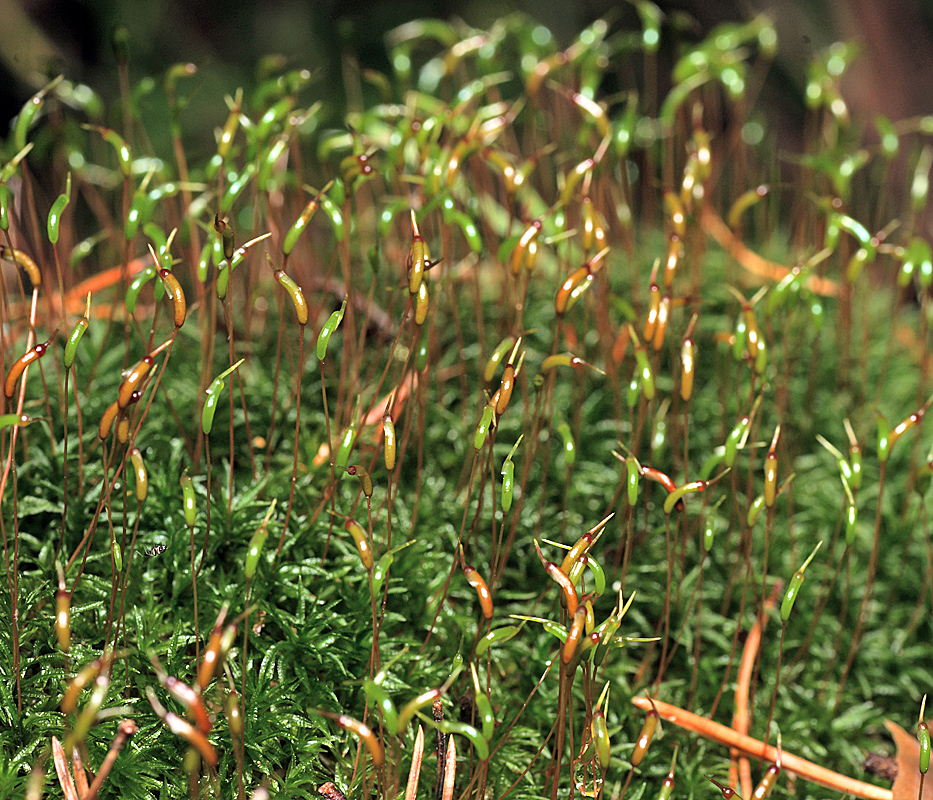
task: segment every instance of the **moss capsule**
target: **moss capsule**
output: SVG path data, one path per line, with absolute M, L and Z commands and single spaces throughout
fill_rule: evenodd
M 470 666 L 472 675 L 474 690 L 474 700 L 481 723 L 483 737 L 488 743 L 494 734 L 495 722 L 495 718 L 489 698 L 485 692 L 481 690 L 475 665 L 471 662 Z
M 102 440 L 106 439 L 109 435 L 120 409 L 117 401 L 114 401 L 105 411 L 101 418 L 98 431 L 99 438 Z
M 151 355 L 147 355 L 129 370 L 120 385 L 117 400 L 118 406 L 121 411 L 125 410 L 132 401 L 133 394 L 140 390 L 141 385 L 150 371 L 154 363 L 154 359 Z
M 568 629 L 568 633 L 561 652 L 561 660 L 566 665 L 570 663 L 573 658 L 580 643 L 583 633 L 587 612 L 586 605 L 579 605 L 576 609 Z
M 183 493 L 183 511 L 186 524 L 189 528 L 193 528 L 196 523 L 196 514 L 195 493 L 192 479 L 185 470 L 180 479 L 180 483 Z
M 90 291 L 87 296 L 87 303 L 85 313 L 83 317 L 79 319 L 67 340 L 64 351 L 63 362 L 66 369 L 70 369 L 75 360 L 78 346 L 85 333 L 89 326 L 90 302 L 91 296 Z
M 308 202 L 298 219 L 295 221 L 284 237 L 282 247 L 283 255 L 289 255 L 294 248 L 299 238 L 314 215 L 320 205 L 321 197 L 333 186 L 333 181 L 329 181 L 315 196 L 312 200 Z
M 475 568 L 469 565 L 463 564 L 462 568 L 467 581 L 476 591 L 484 619 L 491 620 L 493 615 L 494 609 L 491 594 L 485 581 Z
M 775 786 L 781 770 L 781 766 L 777 763 L 772 763 L 767 769 L 761 780 L 751 795 L 752 800 L 763 800 L 770 795 Z
M 489 429 L 493 419 L 493 415 L 495 408 L 494 404 L 490 402 L 484 408 L 474 436 L 474 447 L 476 451 L 481 450 L 485 444 Z
M 368 499 L 372 497 L 374 488 L 372 478 L 368 471 L 362 465 L 356 464 L 347 467 L 347 473 L 358 478 L 364 496 Z
M 429 259 L 427 252 L 425 241 L 420 233 L 415 215 L 414 209 L 411 209 L 412 237 L 410 255 L 409 286 L 409 291 L 412 296 L 417 296 L 422 283 Z
M 493 645 L 507 640 L 515 636 L 520 630 L 519 626 L 509 625 L 491 631 L 481 638 L 477 645 L 475 653 L 476 657 L 480 657 Z
M 540 560 L 545 569 L 546 573 L 560 586 L 567 606 L 568 613 L 573 616 L 578 608 L 579 602 L 577 593 L 572 583 L 567 575 L 556 565 L 545 558 L 536 539 L 535 539 L 534 544 Z
M 374 560 L 371 545 L 366 530 L 358 523 L 352 519 L 348 519 L 345 525 L 346 530 L 350 533 L 356 545 L 359 556 L 364 567 L 370 573 L 374 566 Z
M 253 534 L 248 544 L 246 557 L 244 564 L 244 575 L 248 581 L 252 579 L 257 569 L 262 550 L 268 535 L 268 531 L 267 520 L 263 520 L 256 530 Z
M 345 469 L 356 438 L 358 422 L 355 418 L 343 433 L 337 451 L 334 462 L 336 467 Z
M 925 775 L 929 769 L 931 757 L 931 738 L 928 726 L 924 721 L 918 724 L 917 736 L 920 744 L 919 767 L 920 772 Z
M 782 622 L 786 623 L 789 617 L 804 580 L 804 574 L 805 570 L 820 548 L 823 541 L 820 540 L 810 555 L 799 569 L 795 573 L 788 585 L 781 605 L 780 614 Z
M 274 278 L 287 292 L 293 303 L 298 323 L 303 326 L 308 322 L 309 314 L 308 306 L 301 288 L 296 282 L 281 269 L 274 270 Z
M 44 356 L 48 349 L 58 330 L 55 331 L 48 341 L 34 345 L 31 349 L 12 364 L 8 371 L 5 380 L 4 387 L 5 397 L 10 400 L 15 392 L 16 385 L 26 368 L 35 361 Z
M 66 180 L 66 188 L 64 193 L 58 196 L 52 205 L 49 212 L 47 222 L 47 233 L 50 243 L 54 245 L 58 242 L 61 216 L 64 210 L 70 202 L 71 184 L 71 174 L 69 170 Z
M 141 503 L 145 501 L 148 491 L 148 475 L 142 455 L 138 447 L 135 446 L 131 448 L 129 453 L 135 477 L 135 491 L 138 502 Z
M 210 435 L 217 406 L 221 394 L 225 387 L 225 379 L 243 363 L 245 359 L 241 359 L 219 375 L 219 376 L 213 380 L 205 392 L 206 396 L 204 404 L 202 408 L 202 417 L 201 421 L 202 431 L 205 435 Z
M 348 297 L 345 296 L 340 308 L 332 313 L 323 327 L 320 332 L 317 340 L 316 349 L 317 356 L 321 362 L 326 358 L 326 354 L 330 339 L 340 324 L 343 318 L 347 303 Z
M 778 424 L 768 452 L 765 459 L 764 470 L 764 498 L 765 506 L 769 508 L 773 506 L 776 497 L 777 485 L 777 459 L 776 448 L 780 432 L 780 426 Z
M 426 282 L 422 280 L 419 287 L 415 301 L 415 306 L 414 321 L 417 326 L 423 325 L 426 320 L 429 307 L 429 296 Z
M 386 413 L 383 418 L 384 452 L 384 461 L 386 469 L 391 472 L 394 469 L 396 461 L 396 438 L 394 424 L 391 414 Z
M 574 440 L 569 425 L 565 422 L 561 422 L 558 426 L 558 431 L 562 440 L 565 463 L 568 468 L 574 466 L 576 453 Z
M 515 337 L 509 336 L 502 340 L 490 356 L 484 368 L 483 375 L 485 382 L 489 383 L 493 378 L 499 364 L 508 352 L 512 349 L 516 342 Z
M 605 772 L 608 768 L 610 760 L 610 741 L 609 734 L 604 712 L 600 707 L 594 710 L 591 722 L 591 735 L 592 739 L 595 744 L 597 759 L 601 770 Z
M 637 738 L 635 747 L 631 756 L 630 761 L 633 767 L 637 767 L 642 762 L 653 739 L 658 725 L 659 715 L 653 707 L 647 714 L 644 722 Z
M 173 319 L 176 329 L 182 326 L 186 318 L 186 299 L 180 283 L 175 275 L 170 271 L 166 269 L 159 269 L 159 276 L 165 289 L 173 304 Z

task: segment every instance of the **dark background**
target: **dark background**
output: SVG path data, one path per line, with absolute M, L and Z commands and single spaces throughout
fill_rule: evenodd
M 460 18 L 470 25 L 486 29 L 496 17 L 513 9 L 525 11 L 551 29 L 559 45 L 566 45 L 586 24 L 608 14 L 616 26 L 639 27 L 631 4 L 591 0 L 524 0 L 510 4 L 485 0 L 457 0 L 453 2 L 367 2 L 363 0 L 272 0 L 214 3 L 177 0 L 0 0 L 0 132 L 5 132 L 24 101 L 52 75 L 62 72 L 70 79 L 87 83 L 108 100 L 117 94 L 117 70 L 110 37 L 116 25 L 125 25 L 130 35 L 130 82 L 149 74 L 159 79 L 169 64 L 193 60 L 200 68 L 196 92 L 210 101 L 200 105 L 205 130 L 221 123 L 227 111 L 216 99 L 254 81 L 256 60 L 268 53 L 283 54 L 293 66 L 319 70 L 322 77 L 316 91 L 338 109 L 342 100 L 342 66 L 348 58 L 363 66 L 390 72 L 383 38 L 387 30 L 418 17 Z M 745 20 L 763 10 L 775 20 L 779 35 L 779 57 L 769 76 L 769 114 L 791 139 L 804 114 L 801 102 L 806 67 L 813 55 L 833 41 L 855 39 L 863 46 L 863 57 L 847 75 L 843 90 L 855 118 L 867 123 L 879 112 L 894 120 L 933 110 L 933 0 L 779 0 L 742 3 L 731 0 L 685 0 L 659 3 L 669 20 L 677 17 L 683 37 L 699 39 L 715 25 L 725 20 Z

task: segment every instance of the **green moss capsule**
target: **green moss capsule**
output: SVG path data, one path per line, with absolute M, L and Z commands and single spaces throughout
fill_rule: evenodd
M 591 722 L 591 736 L 596 748 L 597 760 L 603 773 L 607 770 L 610 762 L 610 741 L 609 734 L 604 712 L 600 707 L 594 710 Z
M 346 530 L 351 534 L 356 546 L 362 563 L 365 569 L 369 572 L 373 571 L 374 563 L 371 545 L 366 531 L 359 523 L 352 519 L 348 519 L 345 525 Z
M 788 585 L 781 605 L 780 614 L 782 622 L 787 622 L 804 580 L 804 573 L 810 562 L 815 556 L 822 544 L 822 540 L 820 540 L 810 555 L 799 569 L 795 573 Z
M 154 279 L 157 273 L 156 267 L 150 265 L 134 276 L 127 290 L 125 297 L 125 303 L 127 311 L 131 316 L 135 314 L 136 305 L 138 300 L 138 296 L 145 284 Z
M 346 225 L 341 211 L 334 201 L 327 195 L 323 195 L 320 202 L 320 206 L 331 222 L 334 232 L 334 237 L 338 242 L 342 242 L 346 237 Z
M 488 743 L 494 734 L 495 722 L 495 718 L 490 701 L 486 693 L 482 690 L 479 682 L 475 664 L 470 664 L 474 690 L 474 699 L 477 713 L 481 722 L 482 732 L 484 738 Z
M 918 726 L 917 736 L 920 744 L 919 765 L 919 771 L 925 775 L 929 769 L 931 757 L 931 738 L 928 726 L 925 722 L 920 722 Z
M 290 254 L 294 248 L 298 240 L 312 218 L 320 206 L 322 196 L 334 185 L 332 180 L 316 194 L 312 200 L 308 202 L 298 219 L 292 225 L 283 240 L 282 250 L 284 255 Z
M 515 337 L 508 336 L 498 345 L 490 356 L 484 368 L 483 375 L 485 382 L 489 383 L 494 377 L 498 366 L 507 353 L 512 349 L 516 342 Z
M 180 479 L 180 483 L 183 493 L 183 511 L 186 524 L 189 528 L 193 528 L 196 523 L 196 512 L 195 493 L 192 479 L 186 469 Z
M 89 326 L 90 300 L 91 296 L 88 292 L 85 314 L 76 324 L 66 342 L 64 351 L 63 362 L 66 370 L 71 368 L 75 360 L 78 346 L 85 333 Z
M 765 506 L 765 495 L 758 495 L 751 504 L 747 513 L 747 526 L 752 527 L 754 526 L 761 511 Z
M 332 313 L 320 332 L 318 338 L 316 347 L 317 357 L 322 361 L 326 358 L 326 354 L 330 339 L 333 334 L 339 326 L 343 318 L 347 303 L 348 297 L 345 296 L 340 308 L 336 311 Z
M 334 463 L 336 467 L 345 469 L 356 438 L 358 422 L 354 419 L 344 432 L 341 438 L 337 451 Z
M 558 431 L 562 439 L 565 463 L 568 468 L 574 465 L 576 456 L 575 445 L 569 425 L 565 422 L 561 422 L 558 426 Z
M 488 403 L 484 408 L 479 422 L 477 426 L 473 441 L 475 450 L 478 451 L 482 449 L 485 443 L 493 417 L 495 407 L 492 403 Z
M 220 396 L 224 389 L 225 385 L 225 379 L 243 363 L 245 359 L 241 359 L 224 371 L 216 378 L 211 382 L 205 393 L 206 397 L 202 410 L 202 431 L 206 436 L 210 434 L 212 429 L 213 421 Z
M 482 637 L 477 644 L 475 653 L 476 657 L 482 656 L 491 646 L 508 640 L 515 636 L 520 630 L 519 626 L 509 625 L 491 631 Z
M 71 174 L 69 170 L 67 175 L 65 192 L 59 196 L 53 203 L 49 212 L 47 223 L 47 233 L 50 243 L 56 244 L 58 240 L 61 216 L 64 210 L 70 202 L 71 186 Z
M 639 480 L 641 472 L 640 466 L 637 460 L 634 456 L 630 455 L 625 459 L 627 476 L 627 498 L 629 506 L 635 506 L 638 496 Z
M 641 391 L 645 398 L 650 401 L 655 397 L 655 384 L 652 370 L 648 358 L 647 351 L 642 345 L 635 348 L 635 355 L 638 374 L 641 386 Z
M 504 461 L 501 474 L 503 478 L 502 487 L 502 494 L 501 498 L 503 513 L 507 513 L 510 509 L 512 502 L 514 487 L 514 465 L 512 458 L 521 442 L 523 438 L 523 434 L 521 434 Z
M 247 580 L 252 580 L 257 569 L 262 550 L 268 534 L 267 522 L 264 520 L 256 530 L 250 539 L 244 564 L 244 574 Z
M 0 184 L 0 229 L 8 232 L 10 223 L 10 212 L 12 208 L 13 200 L 12 192 L 5 182 Z
M 438 729 L 445 733 L 462 735 L 469 739 L 475 750 L 477 757 L 481 760 L 486 760 L 489 756 L 489 751 L 488 742 L 479 730 L 475 727 L 466 723 L 456 722 L 445 720 L 436 723 Z
M 383 724 L 387 733 L 394 736 L 398 731 L 398 713 L 392 700 L 381 686 L 372 680 L 364 681 L 363 688 L 366 693 L 368 698 L 381 712 Z
M 373 494 L 373 482 L 370 474 L 362 465 L 356 464 L 347 467 L 347 474 L 357 477 L 364 495 L 367 499 L 371 498 Z

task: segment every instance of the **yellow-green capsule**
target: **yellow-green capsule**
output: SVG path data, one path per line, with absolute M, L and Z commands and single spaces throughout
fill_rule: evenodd
M 483 375 L 485 382 L 489 383 L 495 375 L 498 365 L 502 360 L 507 352 L 512 349 L 516 341 L 515 337 L 508 336 L 498 345 L 490 356 L 485 366 Z
M 344 432 L 340 442 L 334 462 L 337 467 L 342 468 L 346 468 L 348 459 L 356 438 L 358 421 L 355 418 Z
M 134 446 L 129 453 L 133 467 L 135 476 L 135 488 L 137 499 L 140 504 L 145 501 L 148 490 L 148 475 L 141 452 L 138 447 Z
M 594 710 L 591 722 L 591 735 L 595 744 L 598 763 L 603 772 L 607 771 L 610 761 L 610 740 L 605 715 L 600 707 Z
M 804 580 L 804 574 L 805 570 L 820 548 L 822 544 L 822 540 L 820 540 L 810 555 L 794 575 L 789 583 L 783 599 L 780 611 L 782 622 L 787 622 L 800 589 Z
M 562 438 L 565 463 L 568 468 L 573 466 L 575 462 L 575 445 L 569 425 L 565 422 L 561 422 L 558 426 L 558 431 Z
M 374 564 L 372 550 L 367 533 L 354 519 L 348 519 L 345 525 L 346 530 L 350 533 L 354 540 L 362 563 L 364 567 L 367 571 L 372 571 Z
M 180 479 L 180 484 L 183 491 L 183 504 L 184 516 L 186 524 L 189 528 L 193 528 L 196 523 L 196 516 L 195 493 L 192 479 L 185 470 Z
M 321 202 L 321 197 L 333 186 L 333 181 L 329 181 L 315 196 L 305 207 L 302 213 L 289 230 L 283 240 L 282 250 L 284 255 L 290 254 L 307 225 L 312 218 L 319 207 Z
M 485 443 L 493 417 L 495 407 L 492 403 L 488 403 L 484 408 L 474 436 L 474 447 L 477 451 L 481 450 Z
M 317 356 L 321 362 L 325 359 L 330 338 L 339 326 L 343 318 L 347 303 L 349 297 L 345 296 L 340 308 L 331 314 L 328 320 L 322 328 L 319 334 L 316 347 Z
M 490 701 L 486 693 L 481 689 L 476 670 L 475 664 L 470 664 L 474 688 L 474 699 L 476 706 L 476 710 L 479 716 L 481 723 L 483 736 L 488 743 L 494 734 L 495 722 L 495 718 Z
M 296 282 L 281 269 L 274 270 L 274 277 L 279 284 L 284 288 L 289 295 L 293 303 L 299 325 L 303 326 L 307 323 L 309 316 L 309 312 L 307 304 L 301 288 Z
M 637 502 L 639 482 L 641 471 L 640 465 L 635 457 L 630 455 L 625 459 L 627 475 L 627 498 L 629 506 L 634 506 Z
M 347 473 L 358 478 L 364 495 L 367 499 L 372 497 L 373 493 L 373 482 L 370 474 L 362 465 L 356 464 L 347 467 Z
M 413 228 L 410 258 L 409 291 L 412 296 L 418 295 L 429 260 L 425 241 L 420 233 L 415 215 L 414 208 L 411 213 L 412 230 Z
M 59 231 L 61 216 L 64 210 L 70 202 L 71 184 L 71 174 L 69 170 L 67 175 L 65 192 L 58 197 L 53 204 L 49 212 L 47 223 L 47 232 L 49 240 L 53 245 L 57 243 L 59 236 Z
M 89 325 L 90 300 L 91 296 L 90 291 L 87 296 L 85 315 L 77 322 L 66 343 L 64 351 L 63 362 L 66 369 L 70 369 L 74 363 L 78 346 Z
M 396 461 L 396 440 L 394 424 L 391 414 L 387 413 L 383 418 L 384 450 L 384 461 L 386 469 L 390 471 L 394 469 Z
M 273 500 L 265 516 L 249 541 L 244 567 L 244 572 L 245 576 L 248 581 L 252 579 L 257 569 L 260 555 L 268 534 L 268 523 L 274 510 L 277 501 Z
M 243 363 L 245 359 L 241 359 L 224 371 L 216 378 L 211 382 L 206 391 L 206 397 L 202 411 L 202 432 L 206 435 L 210 435 L 212 428 L 213 420 L 218 402 L 225 386 L 225 379 Z
M 514 465 L 512 458 L 523 438 L 523 433 L 516 442 L 506 458 L 501 472 L 503 479 L 502 483 L 501 502 L 503 514 L 508 513 L 512 503 L 514 487 Z
M 931 738 L 927 724 L 921 721 L 918 725 L 917 736 L 920 744 L 919 767 L 919 771 L 924 775 L 928 772 L 931 758 Z

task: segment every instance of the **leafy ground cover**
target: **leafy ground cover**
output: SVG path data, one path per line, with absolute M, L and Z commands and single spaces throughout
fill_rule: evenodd
M 930 167 L 929 120 L 877 121 L 877 146 L 850 121 L 838 84 L 854 50 L 834 45 L 809 69 L 807 152 L 782 161 L 755 100 L 776 40 L 766 18 L 724 27 L 682 49 L 663 97 L 653 83 L 661 22 L 643 3 L 641 31 L 616 30 L 600 20 L 561 50 L 544 27 L 510 16 L 483 32 L 426 20 L 398 28 L 387 41 L 394 73 L 352 75 L 348 111 L 328 116 L 307 71 L 273 68 L 250 94 L 225 98 L 230 117 L 210 145 L 185 139 L 186 120 L 200 104 L 197 67 L 183 63 L 134 85 L 122 60 L 123 98 L 107 109 L 90 88 L 57 77 L 25 106 L 5 143 L 0 185 L 3 237 L 2 527 L 6 580 L 0 587 L 2 794 L 88 796 L 67 784 L 72 751 L 100 778 L 102 797 L 303 796 L 399 796 L 426 730 L 420 795 L 502 797 L 655 795 L 670 771 L 678 794 L 713 796 L 731 780 L 729 748 L 666 722 L 648 744 L 633 698 L 649 696 L 730 725 L 737 679 L 750 695 L 749 735 L 853 777 L 868 751 L 893 752 L 883 719 L 912 728 L 928 686 L 932 555 L 925 501 L 933 467 L 924 440 L 929 371 L 930 247 L 918 232 Z M 141 108 L 164 101 L 172 148 L 162 153 L 150 144 Z M 737 678 L 747 631 L 767 622 L 750 676 Z M 835 794 L 781 774 L 776 792 Z

